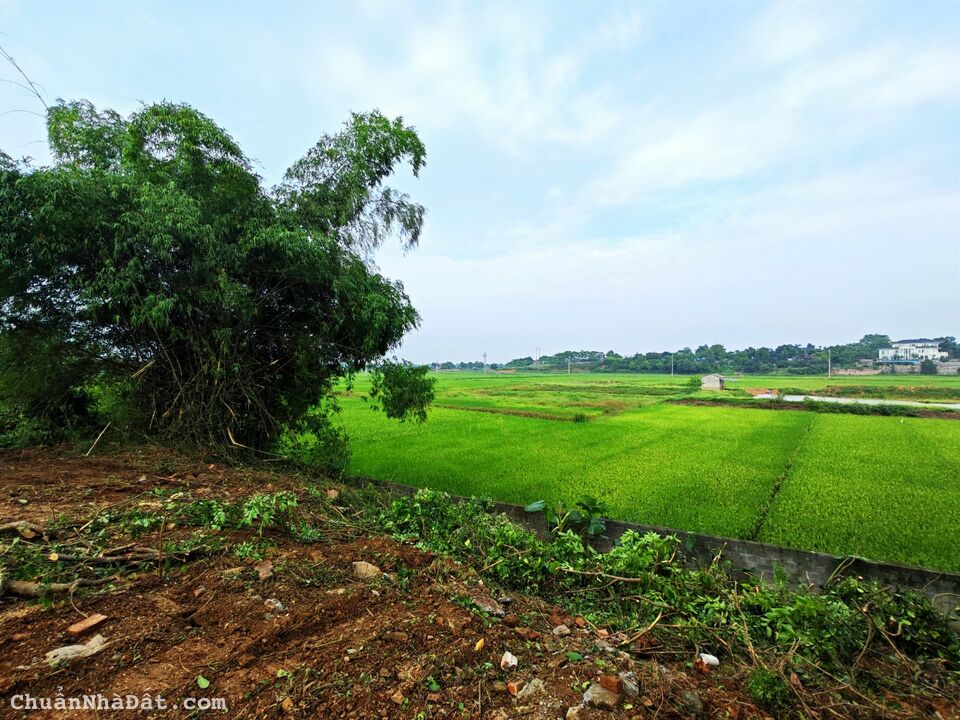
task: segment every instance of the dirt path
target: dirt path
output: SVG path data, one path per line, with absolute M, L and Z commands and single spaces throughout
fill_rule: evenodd
M 937 408 L 953 410 L 960 410 L 960 403 L 936 402 L 925 402 L 906 400 L 867 398 L 849 398 L 813 395 L 791 395 L 782 395 L 784 401 L 797 403 L 808 400 L 841 404 L 857 404 L 877 406 L 882 405 L 896 405 L 920 408 Z M 752 395 L 758 399 L 776 399 L 780 397 L 772 393 L 761 393 Z

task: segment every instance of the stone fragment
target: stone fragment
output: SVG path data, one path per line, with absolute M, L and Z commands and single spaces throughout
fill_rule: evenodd
M 679 695 L 679 699 L 685 710 L 689 713 L 695 715 L 699 715 L 703 709 L 703 704 L 698 695 L 689 690 L 683 690 Z
M 45 655 L 46 662 L 51 666 L 55 666 L 62 662 L 87 657 L 96 654 L 109 644 L 102 635 L 98 634 L 83 644 L 64 646 L 48 652 Z
M 268 579 L 273 576 L 273 564 L 269 559 L 265 559 L 255 565 L 254 564 L 254 569 L 257 573 L 260 580 L 263 581 Z
M 527 701 L 546 691 L 546 687 L 543 681 L 539 678 L 535 678 L 523 686 L 516 695 L 518 701 Z
M 590 686 L 587 691 L 583 694 L 583 701 L 585 705 L 596 708 L 605 710 L 614 711 L 618 707 L 621 695 L 610 691 L 597 683 Z
M 483 593 L 479 593 L 471 596 L 472 603 L 479 609 L 497 617 L 503 617 L 505 612 L 499 603 L 491 597 Z
M 564 624 L 561 624 L 553 628 L 553 635 L 558 637 L 562 636 L 566 636 L 572 634 L 568 626 Z
M 380 568 L 370 563 L 363 561 L 355 561 L 352 563 L 354 576 L 361 579 L 374 579 L 380 577 L 382 574 Z
M 611 692 L 620 695 L 623 691 L 623 682 L 619 676 L 609 675 L 601 675 L 599 679 L 599 684 L 603 687 Z
M 505 651 L 502 656 L 500 663 L 501 669 L 506 670 L 511 669 L 517 667 L 518 663 L 518 658 L 508 651 Z
M 625 671 L 619 673 L 619 677 L 622 683 L 623 691 L 626 696 L 635 698 L 639 696 L 639 683 L 636 674 L 633 672 Z

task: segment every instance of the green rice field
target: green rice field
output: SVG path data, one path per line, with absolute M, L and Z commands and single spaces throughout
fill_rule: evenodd
M 351 440 L 353 473 L 463 495 L 483 495 L 507 502 L 526 503 L 541 499 L 568 504 L 586 493 L 604 500 L 612 517 L 668 527 L 960 572 L 960 420 L 888 417 L 673 404 L 670 399 L 717 397 L 691 388 L 686 377 L 665 375 L 439 373 L 435 404 L 425 424 L 394 422 L 369 409 L 362 398 L 363 382 L 341 398 L 344 424 Z M 933 399 L 960 393 L 960 377 L 844 377 L 750 376 L 731 381 L 725 394 L 746 396 L 744 389 L 790 387 L 816 392 L 829 385 L 868 387 L 870 394 L 922 398 L 927 387 Z

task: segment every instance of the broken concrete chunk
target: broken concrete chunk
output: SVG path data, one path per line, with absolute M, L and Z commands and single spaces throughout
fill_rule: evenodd
M 278 612 L 285 612 L 286 609 L 283 603 L 279 600 L 275 598 L 270 598 L 264 601 L 264 605 L 270 610 Z
M 506 670 L 511 669 L 517 667 L 518 663 L 518 658 L 508 651 L 505 651 L 501 659 L 500 663 L 501 669 Z

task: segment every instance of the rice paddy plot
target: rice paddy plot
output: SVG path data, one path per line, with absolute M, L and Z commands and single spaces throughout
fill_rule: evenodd
M 819 415 L 770 511 L 759 539 L 779 544 L 956 571 L 960 571 L 960 430 L 958 422 L 912 418 Z

